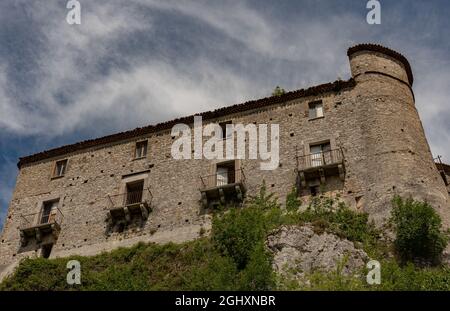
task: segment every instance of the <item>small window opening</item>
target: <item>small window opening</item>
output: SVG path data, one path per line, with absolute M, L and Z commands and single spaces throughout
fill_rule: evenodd
M 55 177 L 59 177 L 64 176 L 66 170 L 67 164 L 67 159 L 65 159 L 63 160 L 57 161 L 55 166 L 55 170 L 53 176 Z
M 223 122 L 219 123 L 219 125 L 222 129 L 222 139 L 227 139 L 231 137 L 232 131 L 227 131 L 226 127 L 228 124 L 232 124 L 232 121 L 225 121 L 227 122 Z
M 313 102 L 309 103 L 309 117 L 310 119 L 319 118 L 324 116 L 323 105 L 322 101 L 316 101 L 318 102 Z
M 135 153 L 135 157 L 136 159 L 146 157 L 147 153 L 147 149 L 148 143 L 147 141 L 141 141 L 136 143 Z

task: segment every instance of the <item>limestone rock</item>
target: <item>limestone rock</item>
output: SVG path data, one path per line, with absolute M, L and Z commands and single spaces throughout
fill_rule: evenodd
M 274 261 L 273 265 L 276 272 L 281 274 L 288 273 L 302 274 L 320 270 L 321 271 L 336 271 L 337 265 L 342 262 L 345 262 L 342 268 L 342 273 L 348 275 L 353 273 L 364 266 L 369 259 L 367 255 L 363 250 L 355 248 L 352 242 L 328 233 L 316 234 L 310 225 L 304 226 L 283 226 L 268 236 L 266 245 L 274 256 Z M 344 260 L 347 255 L 346 262 Z

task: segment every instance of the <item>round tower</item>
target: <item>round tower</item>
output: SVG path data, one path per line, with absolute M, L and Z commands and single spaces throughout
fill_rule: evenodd
M 365 188 L 366 204 L 365 209 L 378 224 L 382 223 L 389 217 L 392 206 L 391 201 L 395 194 L 405 197 L 428 201 L 441 216 L 445 227 L 450 226 L 450 201 L 445 185 L 436 168 L 415 104 L 414 94 L 412 89 L 413 81 L 413 74 L 408 60 L 402 55 L 390 49 L 378 45 L 368 44 L 361 44 L 353 47 L 348 50 L 352 76 L 356 82 L 354 91 L 355 117 L 359 119 L 361 126 L 358 130 L 363 146 L 358 146 L 362 152 L 359 164 L 364 168 L 359 171 L 360 179 Z

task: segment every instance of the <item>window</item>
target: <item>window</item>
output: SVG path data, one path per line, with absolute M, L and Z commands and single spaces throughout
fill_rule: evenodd
M 126 204 L 124 205 L 130 205 L 137 204 L 142 202 L 144 186 L 144 180 L 134 182 L 126 184 L 126 192 L 127 190 L 126 197 Z
M 232 133 L 231 130 L 229 133 L 226 129 L 226 125 L 228 124 L 232 124 L 232 121 L 227 121 L 225 122 L 219 123 L 219 124 L 222 129 L 222 139 L 226 139 L 230 138 Z
M 317 102 L 313 102 L 309 103 L 309 117 L 310 119 L 319 118 L 324 116 L 323 108 L 323 104 L 322 101 L 315 101 Z
M 216 171 L 216 186 L 221 186 L 235 183 L 235 161 L 230 161 L 232 162 L 228 162 L 217 164 Z
M 50 201 L 44 202 L 41 213 L 40 221 L 39 222 L 40 224 L 44 224 L 51 223 L 55 221 L 56 213 L 56 211 L 58 207 L 59 200 L 52 200 L 54 201 Z
M 331 150 L 331 146 L 329 142 L 318 144 L 312 145 L 310 146 L 311 162 L 311 166 L 315 167 L 320 166 L 322 166 L 325 162 L 325 164 L 330 162 L 330 158 L 331 156 L 330 152 Z
M 67 167 L 67 163 L 68 161 L 66 158 L 65 160 L 61 160 L 56 162 L 55 166 L 55 170 L 53 176 L 54 177 L 59 177 L 64 176 Z
M 136 159 L 146 157 L 147 153 L 147 141 L 136 142 L 135 155 L 135 157 Z

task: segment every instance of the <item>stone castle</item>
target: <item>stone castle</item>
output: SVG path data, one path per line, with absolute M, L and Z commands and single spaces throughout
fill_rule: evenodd
M 392 197 L 396 194 L 429 201 L 441 216 L 446 227 L 450 225 L 450 167 L 444 164 L 435 164 L 415 105 L 412 70 L 406 58 L 397 52 L 378 45 L 362 44 L 348 49 L 352 77 L 347 81 L 337 81 L 199 114 L 205 125 L 209 123 L 280 124 L 280 163 L 277 169 L 270 171 L 259 170 L 259 160 L 214 161 L 208 160 L 174 160 L 171 155 L 171 145 L 175 138 L 171 136 L 171 128 L 178 123 L 193 124 L 194 116 L 187 117 L 57 148 L 22 158 L 18 162 L 19 173 L 1 238 L 0 251 L 0 272 L 25 257 L 39 256 L 49 258 L 73 255 L 91 255 L 118 247 L 131 245 L 139 241 L 163 243 L 189 241 L 209 231 L 212 211 L 218 204 L 241 203 L 250 194 L 256 194 L 264 180 L 269 191 L 274 192 L 282 203 L 295 184 L 299 197 L 305 201 L 320 193 L 339 197 L 354 209 L 367 212 L 377 224 L 382 224 L 389 215 Z

